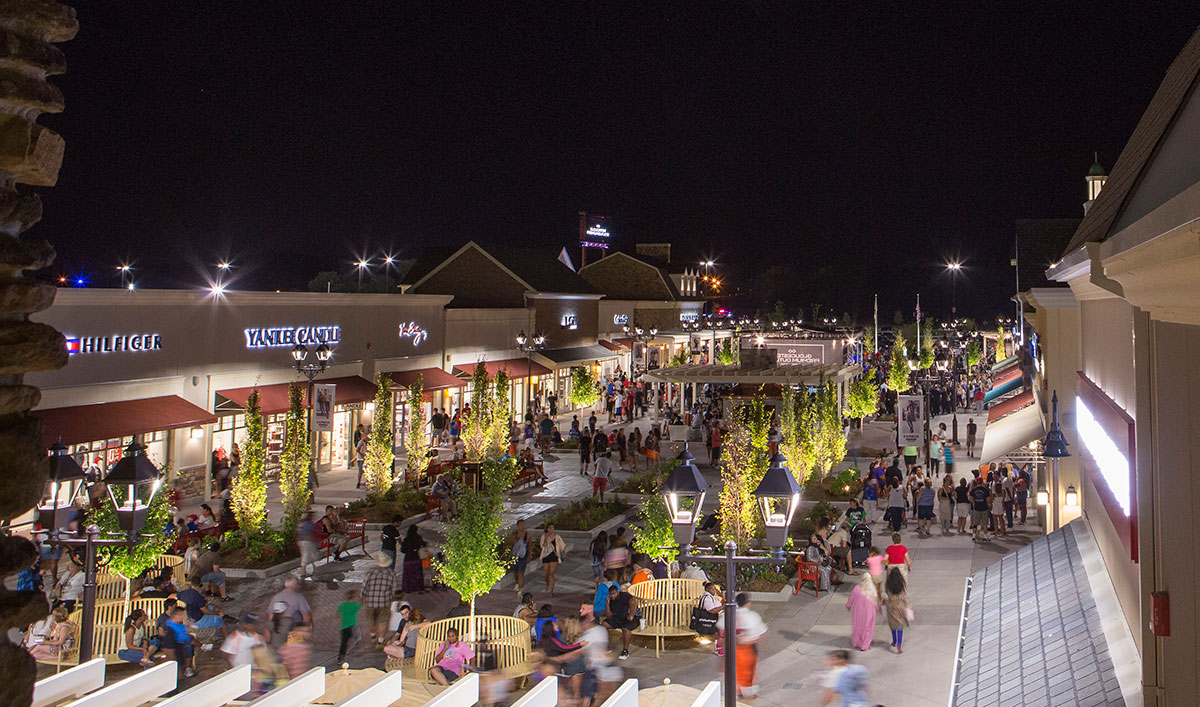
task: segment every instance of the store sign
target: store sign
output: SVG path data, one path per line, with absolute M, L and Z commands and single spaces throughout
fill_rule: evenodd
M 299 326 L 295 327 L 250 328 L 244 330 L 247 348 L 265 348 L 290 347 L 300 344 L 308 346 L 315 346 L 321 344 L 335 345 L 340 342 L 340 326 Z
M 924 438 L 924 397 L 920 395 L 909 396 L 901 394 L 898 398 L 899 423 L 898 432 L 899 444 L 903 446 L 919 446 L 923 444 Z
M 335 404 L 335 398 L 336 384 L 318 384 L 313 386 L 314 390 L 314 402 L 312 410 L 312 425 L 313 431 L 322 432 L 329 432 L 333 430 L 333 415 Z
M 1138 562 L 1137 480 L 1135 472 L 1136 456 L 1135 420 L 1100 388 L 1080 371 L 1076 389 L 1076 416 L 1075 425 L 1081 444 L 1080 461 L 1109 519 L 1133 561 Z M 1091 507 L 1089 513 L 1099 510 Z
M 400 339 L 411 338 L 414 347 L 419 346 L 422 342 L 428 338 L 428 332 L 414 322 L 405 323 L 400 323 L 398 330 L 398 335 Z
M 613 314 L 613 323 L 616 325 L 629 325 L 629 314 Z
M 699 321 L 700 317 L 699 313 L 695 311 L 685 311 L 680 313 L 679 318 L 681 322 L 694 322 Z
M 115 334 L 101 337 L 66 337 L 66 347 L 69 354 L 113 353 L 120 352 L 141 352 L 162 350 L 161 334 Z
M 573 314 L 562 315 L 561 324 L 562 328 L 574 330 L 577 329 L 577 316 Z
M 581 246 L 605 249 L 610 247 L 611 239 L 611 235 L 606 226 L 606 219 L 599 217 L 592 216 L 587 218 L 585 230 L 581 234 Z
M 773 346 L 777 351 L 776 365 L 820 365 L 824 364 L 825 347 L 821 345 L 808 344 L 804 345 L 796 344 Z

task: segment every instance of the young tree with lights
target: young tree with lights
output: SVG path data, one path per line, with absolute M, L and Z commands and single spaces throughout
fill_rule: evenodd
M 919 363 L 920 370 L 926 370 L 933 366 L 934 360 L 934 349 L 932 321 L 928 319 L 924 320 Z
M 266 464 L 265 427 L 260 402 L 260 395 L 257 389 L 248 396 L 246 414 L 246 431 L 242 446 L 242 465 L 231 486 L 230 493 L 231 506 L 242 536 L 248 538 L 265 530 L 267 526 L 265 468 Z
M 311 463 L 311 452 L 307 437 L 307 420 L 302 391 L 298 385 L 289 385 L 289 409 L 286 416 L 284 442 L 280 460 L 278 482 L 283 504 L 283 532 L 287 542 L 294 540 L 300 518 L 308 507 L 312 494 L 308 481 L 309 470 Z
M 734 348 L 732 338 L 725 338 L 716 352 L 716 362 L 722 365 L 734 365 L 737 361 L 737 353 Z
M 780 450 L 787 460 L 789 469 L 799 485 L 804 485 L 815 465 L 815 447 L 814 443 L 815 411 L 813 403 L 805 390 L 796 391 L 789 386 L 784 386 L 782 390 L 782 403 L 780 411 L 781 442 Z
M 733 540 L 743 550 L 748 547 L 750 539 L 757 535 L 761 527 L 761 518 L 754 492 L 769 466 L 768 445 L 770 415 L 766 409 L 761 398 L 755 398 L 751 403 L 734 410 L 729 430 L 722 440 L 721 474 L 724 483 L 719 496 L 721 520 L 721 537 L 722 541 Z
M 169 550 L 175 538 L 165 532 L 173 521 L 171 505 L 166 493 L 158 493 L 151 499 L 142 531 L 135 544 L 130 546 L 120 545 L 97 546 L 97 556 L 114 572 L 126 580 L 124 615 L 129 615 L 131 597 L 131 581 L 156 564 L 158 558 Z M 102 534 L 125 535 L 125 530 L 121 526 L 113 501 L 105 494 L 99 507 L 87 512 L 87 522 L 96 524 Z M 118 503 L 125 502 L 126 486 L 115 485 L 110 488 Z M 160 470 L 164 479 L 169 477 L 170 469 L 168 465 Z
M 1007 357 L 1005 342 L 1005 332 L 1003 326 L 999 326 L 997 332 L 997 341 L 995 351 L 995 357 L 997 361 L 1000 361 Z
M 601 395 L 601 385 L 591 367 L 586 365 L 571 368 L 571 381 L 569 395 L 570 402 L 577 407 L 588 408 L 595 404 Z
M 394 450 L 392 428 L 394 416 L 391 392 L 389 388 L 390 378 L 384 373 L 379 373 L 372 417 L 372 426 L 368 434 L 366 457 L 363 478 L 369 496 L 383 496 L 391 487 L 394 480 Z
M 888 387 L 895 393 L 899 394 L 909 389 L 909 376 L 910 372 L 909 363 L 905 353 L 906 342 L 903 336 L 898 333 L 893 344 L 890 359 L 890 365 L 887 377 Z
M 849 417 L 858 419 L 861 428 L 866 417 L 874 414 L 878 410 L 879 396 L 879 388 L 874 382 L 865 377 L 860 377 L 851 383 L 848 393 L 847 402 L 847 413 Z
M 643 553 L 654 559 L 658 559 L 668 564 L 676 559 L 678 552 L 669 513 L 663 497 L 659 494 L 655 493 L 644 496 L 638 515 L 640 526 L 634 538 L 633 547 L 636 552 Z
M 506 370 L 500 370 L 493 381 L 491 387 L 491 399 L 487 417 L 488 433 L 487 454 L 488 458 L 497 459 L 505 453 L 512 419 L 510 405 L 511 382 Z M 526 385 L 531 387 L 531 379 L 526 378 Z
M 838 406 L 837 390 L 831 381 L 821 386 L 815 397 L 816 428 L 815 441 L 815 467 L 822 478 L 844 459 L 847 445 L 845 433 L 842 424 L 842 419 Z
M 979 364 L 981 360 L 981 348 L 978 340 L 973 338 L 969 343 L 966 352 L 966 361 L 968 368 L 973 368 Z
M 405 435 L 406 463 L 406 476 L 410 479 L 420 479 L 429 464 L 428 454 L 430 447 L 430 436 L 425 430 L 426 423 L 423 404 L 423 380 L 419 374 L 417 379 L 410 385 L 407 392 L 408 398 L 406 402 L 409 422 Z

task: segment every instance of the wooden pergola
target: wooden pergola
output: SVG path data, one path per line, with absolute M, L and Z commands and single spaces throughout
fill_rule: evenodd
M 673 385 L 693 385 L 693 400 L 697 399 L 698 387 L 707 384 L 742 384 L 750 386 L 769 384 L 796 386 L 815 386 L 830 382 L 834 383 L 838 395 L 839 411 L 844 404 L 847 384 L 862 371 L 857 364 L 821 364 L 799 365 L 753 364 L 703 364 L 699 365 L 685 364 L 645 372 L 644 378 Z

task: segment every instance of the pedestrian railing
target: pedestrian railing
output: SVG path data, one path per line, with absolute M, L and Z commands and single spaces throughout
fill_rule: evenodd
M 948 707 L 954 707 L 958 685 L 959 672 L 961 665 L 961 658 L 965 640 L 967 614 L 970 601 L 970 593 L 972 586 L 972 577 L 967 577 L 964 581 L 964 590 L 958 630 L 955 643 L 955 651 L 953 663 Z
M 141 704 L 159 697 L 176 688 L 178 669 L 174 660 L 146 670 L 126 679 L 86 695 L 73 702 L 69 703 L 67 707 L 122 707 Z
M 546 677 L 512 705 L 512 707 L 553 707 L 558 704 L 558 688 L 556 675 Z
M 233 668 L 159 703 L 156 707 L 222 707 L 250 691 L 252 668 L 248 663 Z M 398 684 L 395 688 L 395 695 L 399 696 L 400 689 Z
M 35 683 L 31 707 L 45 707 L 58 704 L 67 699 L 79 697 L 102 687 L 104 683 L 106 662 L 101 658 L 97 658 L 63 672 L 51 676 Z

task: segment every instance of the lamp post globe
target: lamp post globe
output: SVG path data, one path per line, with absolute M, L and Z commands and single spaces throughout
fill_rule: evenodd
M 59 501 L 62 484 L 74 481 L 82 481 L 86 476 L 84 471 L 71 455 L 67 454 L 67 447 L 60 442 L 56 442 L 49 448 L 48 463 L 49 471 L 48 475 L 49 487 L 48 497 L 38 509 L 38 519 L 41 525 L 52 537 L 57 529 L 67 524 L 68 517 L 76 499 L 86 487 L 81 482 L 69 499 L 62 505 Z
M 291 354 L 294 360 L 298 363 L 303 361 L 308 356 L 308 349 L 302 344 L 295 344 L 291 350 Z
M 331 358 L 332 350 L 326 343 L 322 343 L 316 348 L 315 353 L 318 360 L 323 363 L 327 362 Z
M 660 489 L 667 508 L 676 542 L 686 550 L 691 544 L 695 530 L 695 524 L 701 509 L 709 485 L 691 460 L 681 458 L 680 463 L 672 471 Z
M 135 440 L 126 449 L 126 454 L 110 471 L 105 480 L 122 530 L 132 538 L 141 530 L 144 525 L 151 501 L 156 493 L 161 479 L 161 472 L 145 454 L 145 447 Z M 124 499 L 119 503 L 113 491 L 114 487 L 122 487 L 126 490 Z M 151 487 L 149 493 L 144 500 L 138 497 L 139 489 L 147 486 Z
M 763 516 L 767 543 L 776 555 L 781 554 L 787 541 L 788 530 L 800 500 L 801 488 L 787 467 L 786 459 L 781 453 L 777 453 L 770 459 L 770 465 L 759 484 L 753 492 Z

